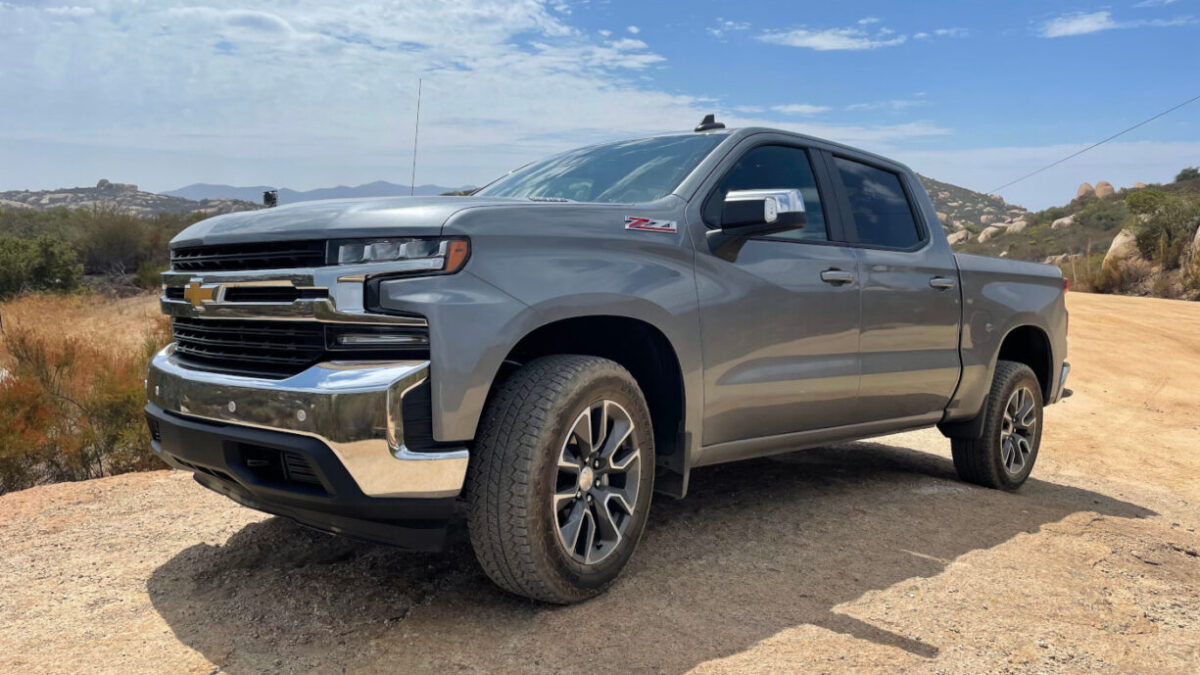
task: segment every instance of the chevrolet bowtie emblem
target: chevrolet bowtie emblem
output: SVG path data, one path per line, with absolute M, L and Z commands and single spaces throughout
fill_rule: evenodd
M 184 291 L 184 298 L 196 308 L 200 308 L 204 303 L 215 301 L 219 292 L 221 287 L 219 285 L 205 286 L 197 281 L 193 281 L 188 284 Z

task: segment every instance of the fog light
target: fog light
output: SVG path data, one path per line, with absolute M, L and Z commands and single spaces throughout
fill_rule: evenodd
M 344 333 L 337 335 L 336 340 L 338 344 L 346 346 L 369 346 L 392 345 L 422 345 L 427 344 L 427 337 L 420 335 L 393 333 Z

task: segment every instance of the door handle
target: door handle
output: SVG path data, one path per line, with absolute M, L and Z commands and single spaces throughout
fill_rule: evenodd
M 833 268 L 821 272 L 820 275 L 822 281 L 836 285 L 846 283 L 854 282 L 854 277 L 853 273 Z
M 950 289 L 955 286 L 955 281 L 950 278 L 938 276 L 930 278 L 929 285 L 933 288 L 943 290 Z

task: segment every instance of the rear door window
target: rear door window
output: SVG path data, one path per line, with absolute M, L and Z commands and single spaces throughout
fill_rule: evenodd
M 859 242 L 866 245 L 902 249 L 914 248 L 923 238 L 898 174 L 840 157 L 835 157 L 834 161 L 845 189 Z

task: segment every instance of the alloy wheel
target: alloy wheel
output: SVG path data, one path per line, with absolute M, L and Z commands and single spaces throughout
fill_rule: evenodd
M 635 426 L 629 413 L 619 404 L 609 399 L 591 404 L 576 417 L 561 446 L 557 463 L 556 486 L 552 507 L 559 542 L 577 563 L 594 564 L 606 559 L 621 543 L 633 516 L 640 484 L 641 452 L 633 433 Z
M 1006 472 L 1011 475 L 1019 475 L 1030 461 L 1036 434 L 1037 419 L 1036 402 L 1032 392 L 1027 386 L 1019 386 L 1010 396 L 1003 412 L 1000 434 L 1001 448 L 1001 458 Z

